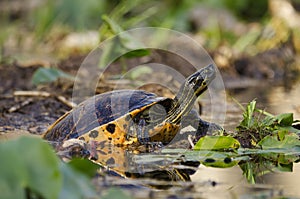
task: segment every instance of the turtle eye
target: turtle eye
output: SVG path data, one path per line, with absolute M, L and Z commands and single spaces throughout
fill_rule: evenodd
M 189 79 L 188 83 L 192 85 L 196 85 L 195 84 L 197 80 L 196 77 L 193 77 Z

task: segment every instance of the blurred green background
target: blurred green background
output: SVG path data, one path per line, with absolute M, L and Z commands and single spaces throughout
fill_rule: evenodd
M 263 28 L 281 13 L 280 9 L 280 5 L 273 9 L 272 3 L 278 0 L 262 0 L 258 1 L 246 0 L 213 0 L 209 1 L 199 0 L 128 0 L 87 0 L 85 1 L 75 0 L 0 0 L 0 22 L 1 30 L 0 35 L 1 61 L 5 58 L 13 56 L 22 59 L 22 52 L 33 53 L 53 53 L 62 58 L 68 57 L 71 53 L 87 53 L 100 42 L 116 34 L 120 31 L 138 27 L 144 27 L 148 26 L 168 28 L 201 37 L 200 42 L 206 48 L 213 51 L 221 46 L 228 46 L 239 52 L 243 51 L 247 51 L 253 54 L 262 49 L 266 50 L 269 46 L 254 50 L 252 45 L 257 41 L 263 32 Z M 64 50 L 65 44 L 71 41 L 66 39 L 69 34 L 74 32 L 85 33 L 85 37 L 76 37 L 72 40 L 88 40 L 71 47 L 71 49 Z M 288 1 L 280 0 L 289 4 L 287 6 L 293 6 L 293 11 L 297 14 L 296 21 L 299 19 L 297 9 L 299 9 L 300 1 L 296 0 Z M 290 31 L 289 21 L 287 22 L 281 17 L 278 30 L 285 32 Z M 296 35 L 300 32 L 298 27 L 294 24 Z M 282 39 L 287 40 L 288 36 Z M 251 48 L 246 49 L 250 44 Z M 289 19 L 289 14 L 285 17 Z M 274 33 L 267 33 L 270 35 Z
M 247 22 L 251 22 L 255 21 L 262 22 L 269 18 L 268 7 L 268 0 L 262 0 L 258 1 L 244 0 L 239 1 L 233 0 L 214 0 L 210 1 L 198 0 L 132 0 L 128 1 L 122 0 L 88 0 L 84 1 L 76 0 L 1 0 L 0 3 L 1 16 L 0 21 L 1 30 L 0 35 L 0 41 L 2 56 L 9 55 L 9 51 L 23 46 L 24 50 L 31 50 L 33 44 L 49 42 L 51 46 L 71 32 L 80 32 L 90 30 L 99 30 L 99 41 L 116 34 L 111 26 L 114 23 L 124 30 L 137 27 L 151 26 L 169 28 L 185 32 L 195 33 L 202 31 L 205 36 L 220 38 L 220 23 L 212 20 L 207 17 L 211 7 L 215 10 L 222 9 L 227 11 L 239 20 Z M 221 36 L 229 40 L 234 40 L 234 34 L 224 30 Z M 211 18 L 219 11 L 214 11 Z M 215 43 L 213 47 L 218 46 Z M 28 41 L 30 37 L 32 41 Z

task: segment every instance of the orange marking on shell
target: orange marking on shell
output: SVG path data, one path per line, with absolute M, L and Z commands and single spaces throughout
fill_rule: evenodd
M 139 109 L 137 109 L 113 121 L 103 125 L 95 128 L 88 132 L 80 136 L 79 139 L 84 138 L 87 143 L 91 140 L 99 142 L 105 141 L 106 140 L 110 142 L 115 145 L 124 146 L 132 144 L 138 142 L 138 138 L 133 138 L 130 140 L 126 140 L 126 136 L 129 130 L 130 126 L 130 120 L 126 119 L 127 118 L 131 116 L 131 118 L 135 117 L 137 114 L 144 110 L 148 107 L 154 105 L 152 104 L 156 104 L 156 102 L 150 104 Z M 94 138 L 92 137 L 94 136 L 90 136 L 90 133 L 95 130 L 98 131 L 98 136 Z M 115 127 L 113 128 L 109 128 L 113 126 Z

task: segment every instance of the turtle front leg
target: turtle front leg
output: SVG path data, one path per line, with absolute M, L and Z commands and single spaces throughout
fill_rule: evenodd
M 149 134 L 146 127 L 147 125 L 146 120 L 143 118 L 139 120 L 136 128 L 136 135 L 138 139 L 138 142 L 142 144 L 148 143 L 150 141 L 149 136 Z
M 133 134 L 127 136 L 130 137 L 132 136 L 137 138 L 137 142 L 135 142 L 132 146 L 132 147 L 129 146 L 130 149 L 132 149 L 136 150 L 140 152 L 151 152 L 163 146 L 162 142 L 158 141 L 155 141 L 151 140 L 151 136 L 149 132 L 149 129 L 153 129 L 149 127 L 150 125 L 151 124 L 147 123 L 146 119 L 142 117 L 139 118 L 139 120 L 135 119 L 135 123 L 132 124 L 133 128 Z
M 192 134 L 193 140 L 194 142 L 198 141 L 201 137 L 208 135 L 211 136 L 215 135 L 219 135 L 225 132 L 224 128 L 219 125 L 218 124 L 209 122 L 202 120 L 196 110 L 191 110 L 191 111 L 188 115 L 183 118 L 182 122 L 182 126 L 185 127 L 191 126 L 193 127 L 193 131 L 192 132 L 188 132 L 191 136 Z

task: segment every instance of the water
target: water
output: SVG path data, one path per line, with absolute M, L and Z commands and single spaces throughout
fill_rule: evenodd
M 240 103 L 244 104 L 254 99 L 256 99 L 258 103 L 259 108 L 262 108 L 269 112 L 273 114 L 288 113 L 290 112 L 294 114 L 294 118 L 300 119 L 300 81 L 293 83 L 288 87 L 281 84 L 279 85 L 274 85 L 271 83 L 266 83 L 261 81 L 258 86 L 251 87 L 237 91 L 229 91 L 229 95 L 237 99 Z
M 258 182 L 256 184 L 252 185 L 249 184 L 243 174 L 242 170 L 237 166 L 227 169 L 206 167 L 201 165 L 198 170 L 195 174 L 191 176 L 192 182 L 207 181 L 216 181 L 219 185 L 209 188 L 205 195 L 209 198 L 214 198 L 216 193 L 220 194 L 221 198 L 235 198 L 232 196 L 238 196 L 238 198 L 251 198 L 256 195 L 265 196 L 268 198 L 272 196 L 279 196 L 300 197 L 299 183 L 300 181 L 300 164 L 294 164 L 293 172 L 274 172 L 263 176 L 258 178 Z M 202 190 L 199 188 L 199 192 Z

